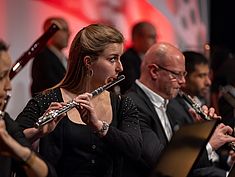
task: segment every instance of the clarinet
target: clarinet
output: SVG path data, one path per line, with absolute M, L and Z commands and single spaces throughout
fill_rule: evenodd
M 10 94 L 7 94 L 6 98 L 4 100 L 3 106 L 1 110 L 0 111 L 0 120 L 4 118 L 5 112 L 5 110 L 9 101 L 10 97 Z
M 193 108 L 196 112 L 196 113 L 200 115 L 202 119 L 207 120 L 212 120 L 208 115 L 204 113 L 200 105 L 199 105 L 190 98 L 189 95 L 188 95 L 182 91 L 179 91 L 179 95 Z
M 68 102 L 67 101 L 66 105 L 61 108 L 57 110 L 53 110 L 40 117 L 36 123 L 35 124 L 35 128 L 39 128 L 55 119 L 55 118 L 60 116 L 75 107 L 79 107 L 80 105 L 76 101 L 72 100 Z M 98 88 L 91 92 L 92 96 L 93 97 L 94 97 L 100 94 L 104 91 L 110 88 L 115 85 L 126 78 L 124 77 L 126 76 L 122 75 L 115 80 L 105 85 Z
M 179 91 L 179 95 L 193 108 L 196 112 L 196 113 L 200 115 L 202 119 L 207 121 L 212 120 L 212 118 L 204 113 L 200 105 L 199 105 L 190 98 L 189 95 L 188 95 L 182 91 Z M 231 142 L 227 144 L 229 145 L 228 146 L 234 151 L 235 151 L 235 142 Z
M 58 22 L 56 25 L 56 22 L 53 22 L 52 24 L 44 34 L 34 42 L 30 48 L 18 59 L 11 69 L 9 76 L 11 80 L 12 79 L 13 79 L 17 73 L 19 73 L 28 62 L 31 58 L 35 57 L 45 46 L 47 42 L 60 28 Z

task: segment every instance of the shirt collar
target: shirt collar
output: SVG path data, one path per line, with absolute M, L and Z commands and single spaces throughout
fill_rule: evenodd
M 143 84 L 138 80 L 135 81 L 138 86 L 143 90 L 153 104 L 158 108 L 165 108 L 166 110 L 167 105 L 169 101 L 170 100 L 165 99 L 159 95 L 154 92 Z

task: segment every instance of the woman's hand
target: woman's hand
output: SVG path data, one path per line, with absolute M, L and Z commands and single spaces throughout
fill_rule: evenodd
M 63 114 L 55 118 L 51 121 L 41 127 L 39 127 L 39 130 L 42 136 L 46 135 L 53 131 L 61 119 L 66 116 L 66 113 Z M 44 114 L 44 116 L 47 114 L 49 114 L 56 110 L 60 109 L 64 106 L 65 106 L 66 103 L 64 103 L 52 102 L 49 107 Z
M 79 105 L 77 108 L 80 114 L 82 121 L 93 128 L 94 130 L 98 131 L 102 128 L 103 122 L 98 119 L 94 108 L 91 102 L 92 95 L 89 93 L 85 93 L 76 97 L 74 100 L 75 101 L 80 104 Z
M 57 117 L 50 122 L 49 122 L 41 127 L 37 128 L 31 127 L 33 128 L 28 128 L 23 131 L 27 139 L 32 143 L 36 141 L 38 139 L 52 132 L 56 127 L 59 122 L 66 114 L 62 114 L 61 116 Z M 64 103 L 52 102 L 49 107 L 44 114 L 45 115 L 53 111 L 57 110 L 61 108 L 66 104 Z

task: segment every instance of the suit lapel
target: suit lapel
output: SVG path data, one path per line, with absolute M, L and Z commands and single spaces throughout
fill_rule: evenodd
M 153 105 L 146 94 L 143 91 L 139 86 L 135 84 L 134 86 L 137 94 L 140 96 L 141 100 L 143 100 L 143 105 L 140 106 L 147 107 L 149 111 L 148 111 L 152 118 L 152 120 L 153 124 L 151 126 L 153 131 L 156 132 L 157 135 L 164 145 L 168 143 L 168 140 L 162 125 L 159 118 L 158 114 L 157 114 Z

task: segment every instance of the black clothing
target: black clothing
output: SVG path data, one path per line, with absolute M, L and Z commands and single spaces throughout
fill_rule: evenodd
M 30 147 L 30 145 L 26 139 L 23 133 L 18 125 L 9 115 L 10 114 L 5 113 L 4 119 L 6 127 L 7 132 L 19 143 L 24 146 L 29 147 Z
M 227 93 L 223 94 L 222 95 L 219 99 L 218 105 L 219 107 L 219 111 L 222 118 L 222 122 L 226 125 L 228 125 L 233 128 L 235 127 L 235 107 L 230 103 L 229 102 L 227 99 L 227 97 L 228 95 L 230 97 L 229 99 L 235 103 L 235 98 L 231 93 L 227 92 L 225 92 Z M 225 94 L 229 94 L 226 96 L 226 95 Z
M 201 168 L 193 170 L 193 172 L 192 172 L 190 177 L 224 177 L 226 176 L 226 172 L 224 170 L 217 168 L 213 166 L 209 167 Z
M 42 91 L 52 87 L 59 83 L 63 78 L 65 74 L 66 70 L 65 68 L 58 57 L 47 47 L 45 47 L 45 49 L 34 58 L 32 65 L 32 78 L 31 93 L 33 96 L 38 93 Z
M 221 122 L 229 126 L 233 129 L 233 137 L 235 134 L 234 135 L 235 119 L 235 109 L 234 105 L 235 101 L 235 97 L 229 92 L 231 91 L 228 91 L 224 93 L 223 92 L 220 98 L 218 103 L 220 116 L 222 117 Z M 222 168 L 229 170 L 230 167 L 228 166 L 227 161 L 228 156 L 231 149 L 227 146 L 223 146 L 218 153 L 219 153 L 220 157 L 220 160 L 218 165 Z
M 177 119 L 177 122 L 181 125 L 194 123 L 195 120 L 194 119 L 189 112 L 190 107 L 181 96 L 177 95 L 176 97 L 169 101 L 168 108 L 168 109 L 172 110 L 172 109 L 178 112 L 178 114 L 176 114 L 181 116 L 175 116 L 175 119 Z
M 143 138 L 142 160 L 138 162 L 133 162 L 129 163 L 129 159 L 126 161 L 129 167 L 129 174 L 124 176 L 133 177 L 149 177 L 151 172 L 159 157 L 168 143 L 168 140 L 164 131 L 163 127 L 152 103 L 144 92 L 137 84 L 133 84 L 132 88 L 127 92 L 127 96 L 131 98 L 135 103 L 140 113 L 139 119 L 140 123 L 140 126 Z M 173 131 L 179 124 L 173 120 L 175 119 L 169 119 Z M 168 118 L 173 115 L 167 113 Z
M 110 95 L 113 114 L 113 118 L 107 133 L 102 139 L 88 126 L 72 122 L 67 116 L 62 119 L 52 133 L 45 137 L 40 139 L 40 154 L 55 166 L 59 177 L 106 177 L 117 176 L 124 177 L 120 174 L 122 166 L 122 156 L 125 155 L 134 159 L 138 159 L 141 153 L 142 141 L 138 118 L 138 112 L 132 101 L 128 97 L 124 97 L 120 100 L 118 96 L 112 94 Z M 30 100 L 22 113 L 18 116 L 17 121 L 24 128 L 31 127 L 49 106 L 51 102 L 63 102 L 60 89 L 56 88 L 38 96 Z
M 0 156 L 0 177 L 10 177 L 11 175 L 11 173 L 16 172 L 17 176 L 18 177 L 26 177 L 26 175 L 23 171 L 22 164 L 22 162 L 12 158 Z M 9 114 L 5 113 L 4 119 L 6 127 L 7 132 L 19 143 L 23 146 L 30 148 L 31 147 L 29 143 L 26 139 L 23 133 L 17 123 L 10 118 Z M 53 167 L 48 163 L 47 162 L 48 170 L 48 176 L 46 177 L 55 177 L 57 176 L 55 172 Z
M 201 158 L 200 161 L 200 162 L 197 167 L 198 167 L 196 170 L 195 168 L 191 174 L 192 177 L 217 177 L 225 177 L 226 170 L 229 170 L 229 167 L 225 164 L 227 164 L 227 157 L 225 157 L 223 149 L 226 146 L 221 146 L 223 147 L 216 151 L 219 156 L 220 159 L 219 162 L 214 162 L 212 167 L 212 163 L 210 164 L 204 164 L 202 163 L 206 161 L 206 159 L 202 160 Z M 168 111 L 172 111 L 173 109 L 176 113 L 175 114 L 174 119 L 177 119 L 177 122 L 182 126 L 185 124 L 190 124 L 195 122 L 194 118 L 193 118 L 189 112 L 189 109 L 190 107 L 186 102 L 181 96 L 177 95 L 174 99 L 170 100 L 169 104 L 168 105 Z
M 6 112 L 4 118 L 4 119 L 6 127 L 7 132 L 19 143 L 24 146 L 31 147 L 25 138 L 25 137 L 23 133 L 18 126 L 10 117 Z M 20 173 L 22 173 L 20 164 L 13 159 L 12 158 L 0 156 L 0 177 L 10 177 L 11 173 L 11 172 L 16 171 Z
M 121 89 L 121 93 L 125 93 L 128 89 L 130 89 L 132 84 L 134 83 L 136 79 L 139 79 L 140 75 L 141 58 L 140 57 L 136 51 L 132 48 L 130 48 L 126 50 L 121 57 L 122 67 L 123 65 L 123 71 L 124 72 L 120 73 L 125 75 L 125 80 L 124 80 L 119 84 Z
M 167 147 L 168 141 L 164 129 L 161 123 L 158 115 L 155 109 L 153 104 L 145 93 L 138 85 L 134 83 L 130 90 L 127 92 L 127 96 L 133 99 L 140 113 L 139 119 L 140 123 L 140 126 L 143 138 L 142 163 L 129 163 L 130 168 L 128 177 L 149 177 L 150 174 L 163 151 Z M 173 132 L 179 128 L 179 126 L 183 125 L 184 120 L 186 122 L 191 119 L 175 118 L 181 116 L 181 113 L 178 112 L 178 109 L 174 109 L 168 104 L 166 113 L 169 119 Z M 199 162 L 196 166 L 197 169 L 210 166 L 211 164 L 208 158 L 207 152 L 204 151 L 202 156 L 199 161 Z M 221 170 L 224 171 L 220 177 L 225 177 L 225 171 Z M 192 174 L 194 175 L 199 174 L 200 170 Z M 209 168 L 207 172 L 205 176 L 210 173 Z

